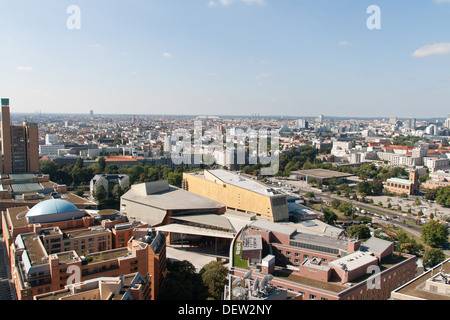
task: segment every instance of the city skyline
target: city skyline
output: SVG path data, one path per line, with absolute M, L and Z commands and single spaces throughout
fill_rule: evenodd
M 450 80 L 445 67 L 450 65 L 450 43 L 445 31 L 449 26 L 450 2 L 443 0 L 428 0 L 406 5 L 384 1 L 286 1 L 262 0 L 136 1 L 104 3 L 83 1 L 45 1 L 16 3 L 0 0 L 0 38 L 3 44 L 0 67 L 3 77 L 0 81 L 1 95 L 10 99 L 16 113 L 87 113 L 91 110 L 98 114 L 230 115 L 245 116 L 257 113 L 261 116 L 314 117 L 323 114 L 330 117 L 356 117 L 443 118 L 447 116 Z M 367 20 L 372 16 L 366 12 L 370 5 L 380 6 L 381 30 L 369 30 Z M 79 8 L 80 29 L 71 29 L 67 26 L 73 14 L 67 9 L 74 5 Z

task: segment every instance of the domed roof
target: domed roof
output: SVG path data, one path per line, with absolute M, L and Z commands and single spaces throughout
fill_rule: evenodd
M 66 200 L 58 199 L 49 199 L 51 200 L 46 200 L 39 203 L 34 206 L 30 209 L 26 215 L 26 217 L 33 217 L 53 214 L 69 212 L 78 211 L 79 209 L 73 204 Z

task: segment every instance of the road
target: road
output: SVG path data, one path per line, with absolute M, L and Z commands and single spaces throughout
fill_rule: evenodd
M 306 187 L 300 183 L 296 183 L 296 181 L 289 181 L 283 180 L 279 182 L 284 184 L 293 188 L 297 189 L 304 194 L 308 192 L 313 192 L 316 199 L 321 200 L 325 199 L 332 200 L 336 199 L 342 201 L 348 202 L 352 202 L 355 206 L 365 210 L 369 210 L 377 213 L 385 215 L 392 219 L 388 221 L 379 219 L 376 222 L 393 224 L 405 230 L 418 237 L 421 237 L 421 227 L 417 225 L 404 224 L 400 221 L 404 220 L 408 220 L 415 223 L 416 219 L 408 216 L 404 216 L 393 210 L 391 210 L 377 206 L 349 199 L 335 195 L 325 192 L 318 192 L 312 188 Z M 450 250 L 443 250 L 446 256 L 450 256 Z M 273 180 L 274 182 L 278 182 L 278 180 Z

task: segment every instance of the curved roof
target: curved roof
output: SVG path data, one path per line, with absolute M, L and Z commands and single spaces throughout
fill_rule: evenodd
M 80 210 L 74 205 L 70 202 L 66 200 L 58 199 L 49 199 L 51 200 L 46 200 L 39 203 L 34 206 L 30 209 L 26 215 L 26 217 L 31 217 L 40 216 L 59 213 L 71 212 Z

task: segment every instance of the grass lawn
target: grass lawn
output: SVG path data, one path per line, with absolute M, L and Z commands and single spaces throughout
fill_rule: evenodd
M 233 266 L 238 268 L 249 269 L 247 261 L 241 259 L 241 255 L 242 249 L 238 250 L 241 252 L 237 253 L 237 249 L 240 248 L 242 248 L 242 242 L 238 241 L 236 241 L 233 251 L 234 257 L 234 261 Z

